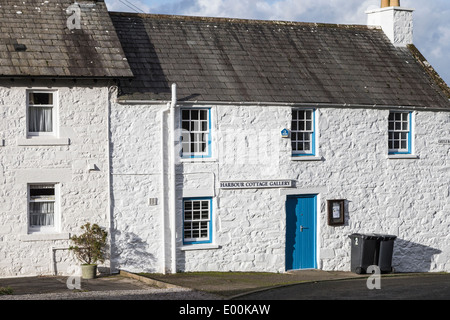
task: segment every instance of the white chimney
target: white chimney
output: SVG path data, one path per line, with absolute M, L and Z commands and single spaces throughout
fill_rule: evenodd
M 413 13 L 414 9 L 409 9 L 400 7 L 400 0 L 382 0 L 381 7 L 382 8 L 366 11 L 368 17 L 368 25 L 381 27 L 384 32 L 395 46 L 405 47 L 406 46 L 413 43 Z

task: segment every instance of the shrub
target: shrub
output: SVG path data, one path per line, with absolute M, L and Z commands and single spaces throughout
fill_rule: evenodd
M 71 239 L 75 246 L 70 246 L 69 249 L 73 251 L 78 259 L 84 264 L 95 264 L 99 262 L 103 263 L 105 258 L 106 241 L 108 233 L 101 228 L 96 224 L 91 225 L 89 222 L 84 225 L 80 227 L 85 232 L 78 236 L 72 236 Z
M 13 293 L 13 289 L 9 287 L 0 287 L 0 295 L 12 295 Z

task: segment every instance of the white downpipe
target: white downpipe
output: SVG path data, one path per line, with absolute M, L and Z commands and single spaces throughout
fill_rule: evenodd
M 167 107 L 161 111 L 161 117 L 160 121 L 161 125 L 161 156 L 161 192 L 160 199 L 161 197 L 162 229 L 162 247 L 163 253 L 162 258 L 163 256 L 162 263 L 162 273 L 165 274 L 167 269 L 166 266 L 166 223 L 165 224 L 166 216 L 166 205 L 165 194 L 166 190 L 165 177 L 165 160 L 164 156 L 166 148 L 165 139 L 164 140 L 165 135 L 164 126 L 165 121 L 164 114 L 170 110 L 170 103 L 167 103 Z
M 175 160 L 175 111 L 177 100 L 176 84 L 174 83 L 172 86 L 172 98 L 170 106 L 170 121 L 169 125 L 170 139 L 169 143 L 170 155 L 170 187 L 169 185 L 170 192 L 170 196 L 171 226 L 171 245 L 172 255 L 171 253 L 172 260 L 171 269 L 171 273 L 176 273 L 176 232 L 176 180 L 175 173 L 176 175 Z

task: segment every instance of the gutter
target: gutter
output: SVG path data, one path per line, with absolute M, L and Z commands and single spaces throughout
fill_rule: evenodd
M 397 110 L 395 109 L 406 110 L 444 112 L 450 112 L 450 106 L 448 109 L 442 108 L 429 107 L 406 105 L 390 105 L 368 104 L 358 104 L 336 103 L 294 103 L 272 102 L 240 102 L 218 101 L 177 101 L 177 105 L 223 105 L 242 106 L 246 106 L 289 107 L 306 107 L 329 108 L 365 109 Z M 147 100 L 117 100 L 117 103 L 130 105 L 151 104 L 155 105 L 160 104 L 167 104 L 169 101 Z

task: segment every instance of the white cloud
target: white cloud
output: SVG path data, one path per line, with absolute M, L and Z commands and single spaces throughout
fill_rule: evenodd
M 139 0 L 105 0 L 106 4 L 109 11 L 128 12 L 144 12 L 149 13 L 150 11 L 150 6 Z
M 290 20 L 310 22 L 357 23 L 365 23 L 366 18 L 364 13 L 367 8 L 373 6 L 373 0 L 353 0 L 349 1 L 335 0 L 248 0 L 244 1 L 240 0 L 196 0 L 194 1 L 180 1 L 178 9 L 182 10 L 182 14 L 201 16 L 228 17 L 235 18 L 261 19 L 274 20 Z

